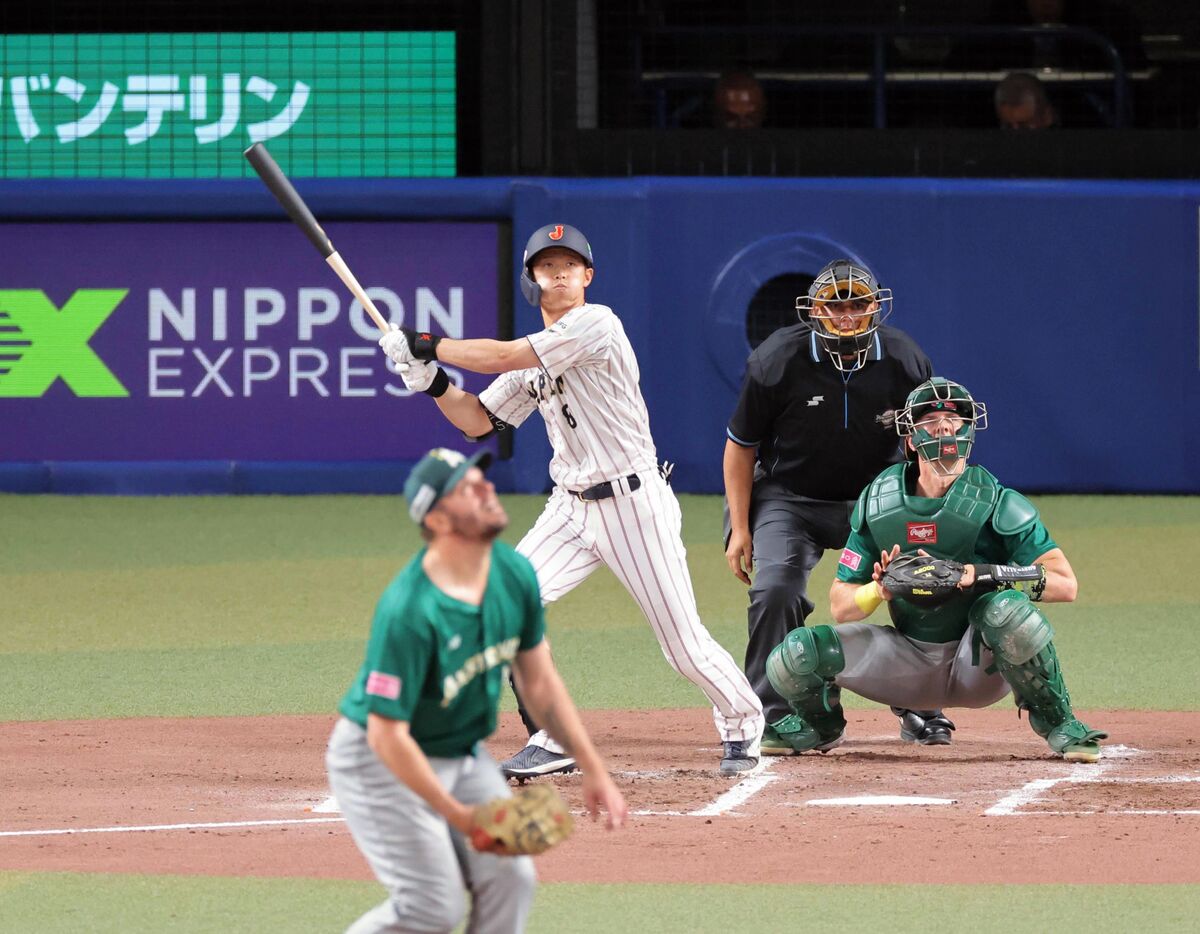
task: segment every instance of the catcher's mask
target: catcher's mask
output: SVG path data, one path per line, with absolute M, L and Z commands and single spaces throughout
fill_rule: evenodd
M 815 276 L 807 294 L 796 299 L 796 310 L 802 321 L 808 323 L 839 371 L 852 373 L 865 363 L 873 335 L 892 311 L 892 294 L 890 289 L 882 288 L 868 268 L 845 258 L 831 261 Z
M 902 437 L 911 438 L 918 457 L 929 462 L 939 473 L 950 474 L 955 470 L 958 461 L 968 458 L 974 442 L 975 432 L 987 428 L 987 414 L 985 404 L 975 401 L 964 386 L 941 377 L 934 377 L 915 388 L 907 397 L 905 405 L 896 415 L 896 431 Z M 961 425 L 951 434 L 935 434 L 928 429 L 933 426 L 919 424 L 926 416 L 939 413 L 961 419 Z
M 576 253 L 581 257 L 587 268 L 593 268 L 594 264 L 591 247 L 586 238 L 578 229 L 565 224 L 551 224 L 540 228 L 531 235 L 525 246 L 520 283 L 523 294 L 529 303 L 536 307 L 540 305 L 541 289 L 532 276 L 532 264 L 537 255 L 544 250 L 554 247 L 563 247 Z

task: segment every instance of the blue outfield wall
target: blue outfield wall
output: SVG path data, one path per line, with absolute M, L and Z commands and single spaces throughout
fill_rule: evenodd
M 581 227 L 592 242 L 598 268 L 589 300 L 611 305 L 621 317 L 639 358 L 644 391 L 660 455 L 677 463 L 676 488 L 687 492 L 719 492 L 724 432 L 748 352 L 744 312 L 759 285 L 783 273 L 812 273 L 836 254 L 864 260 L 896 295 L 891 323 L 910 332 L 932 357 L 937 372 L 965 383 L 989 408 L 991 426 L 977 442 L 976 457 L 1009 485 L 1039 491 L 1200 492 L 1196 427 L 1200 385 L 1200 183 L 793 179 L 789 180 L 636 178 L 619 180 L 501 179 L 346 181 L 302 181 L 299 187 L 321 221 L 494 221 L 512 225 L 512 270 L 516 269 L 527 231 L 557 220 Z M 304 448 L 301 461 L 226 450 L 185 460 L 74 455 L 59 437 L 50 456 L 40 457 L 18 443 L 0 447 L 0 489 L 72 492 L 284 492 L 396 490 L 411 459 L 411 445 L 401 443 L 407 419 L 433 405 L 426 399 L 396 398 L 363 402 L 361 431 L 384 439 L 346 454 L 334 433 L 325 448 Z M 10 221 L 279 220 L 280 210 L 256 181 L 183 182 L 48 182 L 0 184 L 3 217 Z M 503 490 L 529 492 L 545 490 L 550 450 L 538 418 L 515 433 L 513 458 L 494 471 Z M 0 398 L 2 437 L 28 441 L 37 418 L 70 411 L 71 392 L 59 382 L 41 399 Z M 326 288 L 342 288 L 297 230 L 285 265 L 311 261 Z M 540 316 L 521 299 L 513 275 L 511 300 L 517 334 L 541 328 Z M 52 293 L 57 284 L 14 281 L 8 268 L 0 289 L 41 287 Z M 382 403 L 396 414 L 391 426 L 369 407 Z M 470 279 L 474 257 L 450 256 Z M 0 224 L 0 247 L 13 229 Z M 131 441 L 130 450 L 157 450 Z M 103 344 L 106 322 L 92 345 Z

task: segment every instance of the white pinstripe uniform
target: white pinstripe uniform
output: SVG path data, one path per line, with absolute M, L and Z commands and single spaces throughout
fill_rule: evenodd
M 607 306 L 587 303 L 568 312 L 549 328 L 527 337 L 543 367 L 502 373 L 478 398 L 496 418 L 517 427 L 536 409 L 542 413 L 554 452 L 549 471 L 556 486 L 540 518 L 516 547 L 535 567 L 544 604 L 552 602 L 575 588 L 603 563 L 612 570 L 645 614 L 671 667 L 697 685 L 713 703 L 714 721 L 723 741 L 751 742 L 754 756 L 764 723 L 761 704 L 738 663 L 711 636 L 699 618 L 681 537 L 681 513 L 675 496 L 660 475 L 646 407 L 640 391 L 638 362 L 619 319 Z M 573 494 L 607 481 L 618 491 L 610 498 L 586 503 Z M 636 474 L 641 486 L 631 492 L 628 479 Z

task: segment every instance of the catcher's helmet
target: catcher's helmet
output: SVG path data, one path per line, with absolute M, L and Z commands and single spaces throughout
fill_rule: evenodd
M 987 413 L 985 405 L 974 400 L 965 387 L 942 377 L 934 377 L 915 388 L 908 396 L 904 407 L 896 413 L 896 431 L 902 437 L 911 437 L 917 456 L 929 462 L 943 472 L 949 472 L 958 459 L 968 459 L 974 440 L 975 432 L 987 428 Z M 925 416 L 938 412 L 955 415 L 962 419 L 962 426 L 952 435 L 936 436 L 918 424 Z
M 830 262 L 815 276 L 807 294 L 796 299 L 796 310 L 802 321 L 809 325 L 829 355 L 835 367 L 843 372 L 852 372 L 863 365 L 870 347 L 872 336 L 892 311 L 892 292 L 882 287 L 868 268 L 849 259 L 841 258 Z M 835 315 L 831 306 L 852 302 L 861 303 L 861 310 L 857 312 L 841 308 Z
M 525 246 L 520 283 L 524 295 L 531 305 L 536 306 L 540 305 L 541 288 L 532 277 L 531 266 L 537 254 L 548 248 L 561 247 L 571 250 L 581 257 L 588 269 L 594 266 L 591 248 L 585 236 L 576 228 L 562 224 L 551 224 L 540 228 L 531 235 Z

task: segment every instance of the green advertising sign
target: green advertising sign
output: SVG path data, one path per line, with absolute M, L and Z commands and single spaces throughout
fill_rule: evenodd
M 296 177 L 454 176 L 456 171 L 455 33 L 451 32 L 334 32 L 292 33 L 0 35 L 0 178 L 181 178 L 244 177 L 253 172 L 240 154 L 253 142 L 264 141 L 286 173 Z

